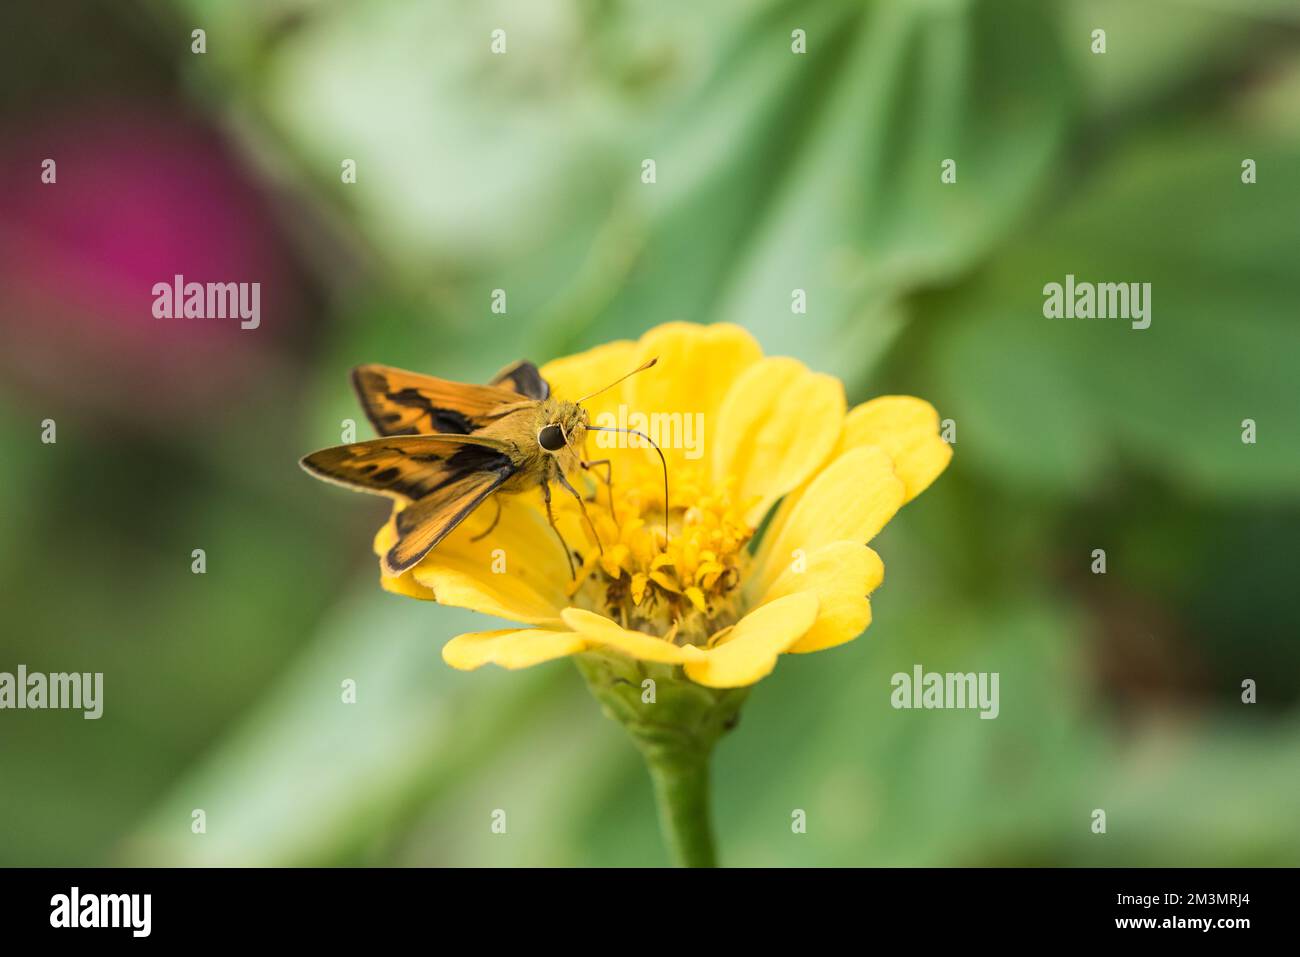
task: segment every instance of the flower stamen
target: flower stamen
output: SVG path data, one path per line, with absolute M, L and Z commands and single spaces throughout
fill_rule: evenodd
M 733 624 L 739 614 L 734 594 L 750 557 L 746 548 L 755 530 L 744 520 L 743 504 L 734 497 L 734 482 L 716 483 L 699 469 L 678 469 L 676 504 L 665 516 L 663 488 L 652 469 L 632 467 L 619 483 L 596 483 L 592 501 L 605 497 L 607 507 L 596 513 L 601 521 L 590 523 L 589 535 L 607 543 L 603 553 L 587 553 L 568 596 L 632 629 L 663 636 L 667 640 L 703 646 L 714 633 Z

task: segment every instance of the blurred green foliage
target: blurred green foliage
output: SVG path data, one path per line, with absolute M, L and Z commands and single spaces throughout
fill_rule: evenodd
M 488 620 L 379 592 L 368 539 L 385 508 L 311 485 L 293 464 L 299 453 L 337 441 L 340 420 L 358 415 L 345 373 L 356 362 L 381 361 L 471 381 L 522 355 L 541 360 L 677 319 L 744 323 L 766 346 L 843 377 L 854 401 L 894 390 L 928 397 L 959 427 L 954 466 L 877 540 L 888 571 L 867 636 L 834 652 L 785 658 L 717 752 L 715 809 L 726 864 L 1292 864 L 1300 863 L 1300 618 L 1291 582 L 1300 518 L 1296 248 L 1300 233 L 1300 17 L 1288 2 L 942 0 L 666 4 L 581 0 L 475 3 L 162 0 L 127 9 L 101 30 L 62 25 L 64 42 L 0 58 L 8 90 L 31 64 L 106 48 L 46 105 L 66 107 L 147 76 L 160 99 L 220 127 L 277 210 L 276 229 L 296 252 L 315 317 L 278 344 L 270 375 L 181 435 L 94 417 L 73 395 L 6 388 L 0 414 L 0 568 L 7 596 L 1 666 L 107 671 L 106 716 L 0 714 L 0 864 L 658 864 L 665 860 L 640 759 L 563 661 L 520 673 L 454 673 L 438 657 L 444 640 Z M 1065 276 L 1153 283 L 1153 327 L 1043 320 L 1041 287 Z M 920 661 L 928 669 L 1001 673 L 1001 716 L 891 710 L 889 676 Z M 37 446 L 33 421 L 58 413 L 60 444 Z M 189 550 L 207 548 L 210 573 L 190 575 Z M 491 289 L 508 289 L 509 315 L 490 314 Z M 790 315 L 791 289 L 808 289 L 809 314 Z M 1239 703 L 1243 678 L 1260 682 L 1259 705 Z M 488 830 L 493 808 L 508 810 L 509 837 Z M 358 704 L 339 705 L 341 679 L 358 681 Z M 189 53 L 191 28 L 207 29 L 208 54 Z M 509 55 L 491 56 L 489 34 L 506 29 Z M 1096 547 L 1108 550 L 1108 575 L 1087 572 Z M 958 183 L 940 184 L 939 163 L 957 158 Z M 1108 53 L 1088 52 L 1094 28 L 1108 29 Z M 640 184 L 641 159 L 657 160 L 655 187 Z M 1240 183 L 1244 157 L 1258 161 L 1259 183 Z M 339 183 L 342 159 L 357 160 L 357 184 Z M 1245 417 L 1258 421 L 1258 445 L 1239 441 Z M 1089 831 L 1094 807 L 1108 811 L 1106 836 Z M 190 833 L 191 809 L 206 809 L 207 834 Z M 790 54 L 794 28 L 807 31 L 808 55 Z M 808 834 L 790 833 L 794 808 L 808 812 Z

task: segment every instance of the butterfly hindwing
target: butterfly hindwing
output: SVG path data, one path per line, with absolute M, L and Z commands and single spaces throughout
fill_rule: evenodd
M 536 365 L 526 360 L 521 360 L 499 371 L 491 382 L 491 386 L 498 386 L 511 389 L 522 396 L 540 401 L 550 397 L 550 386 L 542 377 Z
M 354 387 L 369 420 L 381 435 L 390 436 L 435 433 L 468 434 L 482 428 L 518 407 L 526 397 L 507 384 L 482 386 L 454 382 L 381 365 L 356 366 L 352 375 Z
M 478 471 L 466 475 L 440 487 L 425 497 L 411 504 L 397 514 L 395 522 L 399 539 L 383 558 L 384 569 L 391 575 L 397 575 L 412 567 L 462 522 L 510 476 L 509 472 Z

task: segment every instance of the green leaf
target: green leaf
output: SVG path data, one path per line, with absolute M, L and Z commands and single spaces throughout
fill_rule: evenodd
M 1000 252 L 993 267 L 973 282 L 917 305 L 926 320 L 942 324 L 930 347 L 944 415 L 958 422 L 958 458 L 993 478 L 1024 488 L 1082 493 L 1109 479 L 1121 462 L 1133 463 L 1193 492 L 1218 495 L 1291 497 L 1300 489 L 1300 423 L 1294 418 L 1296 355 L 1300 354 L 1300 329 L 1292 316 L 1300 284 L 1292 260 L 1300 230 L 1292 211 L 1300 200 L 1300 182 L 1288 173 L 1300 164 L 1300 148 L 1271 140 L 1257 129 L 1217 127 L 1149 134 L 1108 159 L 1070 199 Z M 1068 273 L 1079 281 L 1151 283 L 1151 326 L 1142 331 L 1121 320 L 1044 318 L 1044 285 L 1064 282 Z M 1241 163 L 1247 156 L 1259 163 L 1259 183 L 1242 184 Z M 1244 419 L 1257 423 L 1258 439 L 1254 445 L 1242 441 Z
M 895 301 L 907 289 L 953 276 L 985 253 L 1031 198 L 1068 128 L 1068 86 L 1053 13 L 1035 0 L 975 0 L 938 4 L 821 0 L 801 6 L 731 2 L 692 8 L 689 18 L 661 5 L 592 6 L 557 0 L 448 7 L 411 2 L 314 8 L 298 17 L 265 15 L 254 21 L 267 36 L 238 44 L 261 52 L 256 70 L 214 58 L 255 152 L 306 174 L 320 206 L 353 225 L 385 277 L 394 278 L 411 302 L 374 324 L 364 303 L 349 312 L 349 354 L 401 337 L 412 354 L 445 356 L 449 341 L 499 364 L 524 352 L 538 358 L 639 332 L 664 320 L 736 321 L 755 329 L 769 351 L 793 354 L 847 377 L 860 376 L 904 323 Z M 508 315 L 489 311 L 493 289 L 507 291 Z M 495 28 L 506 31 L 507 53 L 494 56 L 489 41 Z M 340 162 L 357 161 L 357 183 L 340 183 Z M 807 291 L 808 313 L 791 313 L 792 290 Z M 956 161 L 957 183 L 941 183 L 941 162 Z M 791 52 L 793 29 L 806 31 L 807 53 Z M 656 162 L 656 182 L 642 183 L 642 162 Z

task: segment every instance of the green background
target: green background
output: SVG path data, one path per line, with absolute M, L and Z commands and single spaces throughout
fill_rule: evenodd
M 301 453 L 337 442 L 342 419 L 359 418 L 346 370 L 372 360 L 474 382 L 520 356 L 542 361 L 672 320 L 741 322 L 766 348 L 843 377 L 852 402 L 892 391 L 924 396 L 958 427 L 954 464 L 874 542 L 888 569 L 868 635 L 833 652 L 784 658 L 716 753 L 714 802 L 721 857 L 731 865 L 1204 865 L 1300 863 L 1300 610 L 1295 583 L 1300 522 L 1300 7 L 1284 0 L 739 2 L 188 0 L 105 4 L 10 1 L 0 13 L 0 588 L 0 670 L 104 671 L 105 715 L 0 711 L 0 864 L 665 864 L 640 758 L 563 661 L 522 672 L 453 672 L 438 654 L 445 639 L 492 621 L 381 592 L 368 542 L 386 507 L 314 484 L 295 465 Z M 263 283 L 262 328 L 153 322 L 148 289 L 172 276 Z M 1001 715 L 891 709 L 889 677 L 918 663 L 928 670 L 1000 672 Z M 1042 288 L 1065 277 L 1152 283 L 1152 326 L 1042 318 Z M 57 185 L 39 183 L 41 158 L 59 159 Z M 790 314 L 791 289 L 807 289 L 808 314 Z M 42 419 L 57 420 L 58 444 L 40 443 Z M 508 314 L 490 312 L 494 288 L 508 290 Z M 207 834 L 191 834 L 191 809 L 207 811 Z M 1107 574 L 1091 574 L 1092 549 L 1107 550 Z M 342 159 L 357 161 L 357 183 L 339 182 Z M 358 703 L 339 702 L 343 679 L 357 681 Z M 1242 680 L 1258 682 L 1258 704 L 1241 703 Z M 790 52 L 792 29 L 807 31 L 807 54 Z M 191 549 L 202 547 L 208 573 L 191 575 Z M 642 159 L 656 159 L 657 183 L 641 184 Z M 507 31 L 506 56 L 488 49 L 495 28 Z M 207 53 L 190 52 L 192 29 L 206 30 Z M 957 183 L 939 182 L 945 158 L 957 160 Z M 508 812 L 508 834 L 490 832 L 496 808 Z M 1241 183 L 1244 158 L 1258 163 L 1258 183 Z M 1095 28 L 1107 30 L 1107 53 L 1090 53 Z M 807 812 L 807 834 L 791 833 L 793 810 Z M 1241 442 L 1244 418 L 1257 422 L 1258 442 Z

